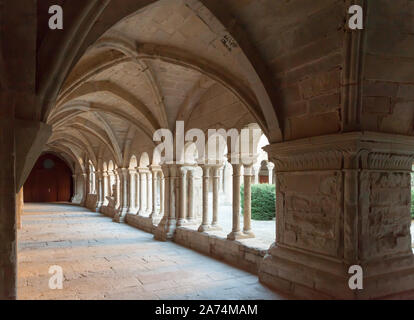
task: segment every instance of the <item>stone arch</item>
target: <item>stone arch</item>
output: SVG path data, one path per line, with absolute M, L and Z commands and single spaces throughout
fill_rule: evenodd
M 132 155 L 130 159 L 129 165 L 129 169 L 136 169 L 138 165 L 138 163 L 137 159 L 135 155 Z
M 149 156 L 147 152 L 143 152 L 140 158 L 139 165 L 140 168 L 145 168 L 149 166 L 150 164 L 150 160 Z

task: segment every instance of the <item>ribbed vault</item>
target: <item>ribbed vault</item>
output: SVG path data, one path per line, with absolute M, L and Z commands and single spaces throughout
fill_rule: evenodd
M 111 160 L 119 167 L 126 167 L 132 155 L 146 152 L 151 155 L 155 146 L 152 140 L 154 132 L 162 127 L 174 131 L 176 121 L 184 120 L 187 126 L 192 127 L 191 120 L 198 111 L 193 111 L 206 100 L 216 102 L 218 107 L 225 100 L 251 115 L 238 123 L 241 127 L 248 122 L 257 122 L 268 136 L 273 125 L 278 126 L 276 115 L 269 117 L 265 101 L 270 101 L 263 84 L 242 48 L 208 8 L 198 1 L 169 1 L 161 0 L 122 19 L 98 38 L 72 68 L 61 88 L 56 104 L 46 112 L 48 122 L 54 129 L 47 148 L 71 158 L 78 171 L 85 171 L 84 163 L 91 161 L 96 168 Z

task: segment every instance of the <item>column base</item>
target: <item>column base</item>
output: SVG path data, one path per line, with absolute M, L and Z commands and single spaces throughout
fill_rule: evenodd
M 118 214 L 114 216 L 113 221 L 114 222 L 121 223 L 125 223 L 126 219 L 126 215 L 120 215 Z
M 161 222 L 162 218 L 162 216 L 158 214 L 151 214 L 149 218 L 150 218 L 153 224 L 153 225 L 157 225 Z
M 238 232 L 231 232 L 231 233 L 227 235 L 227 239 L 232 241 L 245 239 L 254 238 L 254 234 L 252 238 L 252 236 L 244 233 L 240 231 L 236 231 Z
M 342 261 L 298 251 L 273 245 L 263 260 L 259 272 L 259 280 L 264 284 L 277 290 L 285 292 L 299 298 L 312 299 L 344 299 L 351 300 L 406 298 L 412 298 L 414 294 L 414 255 L 409 255 L 386 259 L 361 265 L 363 272 L 363 289 L 352 290 L 349 286 L 349 280 L 353 274 L 348 273 L 350 265 Z
M 211 230 L 211 225 L 202 225 L 198 228 L 198 232 L 206 232 Z
M 248 238 L 255 238 L 255 234 L 250 230 L 249 231 L 245 231 L 243 230 L 242 232 L 245 237 L 245 239 Z
M 114 222 L 123 223 L 125 223 L 126 217 L 127 211 L 128 213 L 128 208 L 120 208 L 116 214 L 115 215 L 113 219 Z
M 179 227 L 183 226 L 188 225 L 188 221 L 185 219 L 178 219 L 177 224 L 178 228 Z
M 172 239 L 174 235 L 176 224 L 176 220 L 174 219 L 162 219 L 158 226 L 154 230 L 154 239 L 160 241 L 167 241 Z
M 95 212 L 100 212 L 100 210 L 103 205 L 103 203 L 102 202 L 98 202 L 96 205 L 95 210 Z

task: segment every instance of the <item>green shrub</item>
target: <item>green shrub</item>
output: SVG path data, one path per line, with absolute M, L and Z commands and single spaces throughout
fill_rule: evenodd
M 275 194 L 275 185 L 264 184 L 252 185 L 252 220 L 260 220 L 264 221 L 271 220 L 275 217 L 276 195 Z M 242 210 L 242 214 L 244 210 L 244 204 L 243 200 L 244 196 L 244 185 L 241 188 Z
M 414 190 L 412 187 L 411 192 L 411 218 L 414 219 Z

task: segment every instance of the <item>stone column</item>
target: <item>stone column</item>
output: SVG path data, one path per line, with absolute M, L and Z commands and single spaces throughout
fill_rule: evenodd
M 189 170 L 185 167 L 181 167 L 180 170 L 180 181 L 179 192 L 180 198 L 179 217 L 177 222 L 177 226 L 182 226 L 186 224 L 187 222 L 186 218 L 187 212 L 187 170 Z
M 119 175 L 119 169 L 117 169 L 117 171 L 115 175 L 116 187 L 117 192 L 116 205 L 117 210 L 120 207 L 121 203 L 121 183 L 120 179 L 121 179 Z
M 73 176 L 72 174 L 73 191 L 73 195 L 71 201 L 73 204 L 76 201 L 78 192 L 77 181 L 77 176 L 75 173 Z
M 146 208 L 146 215 L 150 216 L 152 212 L 152 175 L 151 171 L 147 171 L 147 178 L 146 183 L 147 181 L 146 188 L 147 203 Z
M 232 203 L 232 195 L 233 197 L 232 188 L 232 176 L 230 173 L 230 164 L 227 163 L 224 169 L 224 191 L 225 195 L 224 199 L 225 199 L 223 204 L 226 205 L 231 205 Z
M 193 170 L 189 170 L 188 173 L 188 186 L 187 190 L 188 196 L 188 204 L 187 219 L 189 224 L 190 224 L 194 223 L 195 219 L 194 214 L 194 179 Z
M 129 169 L 128 172 L 128 182 L 129 180 L 128 187 L 128 214 L 135 214 L 136 204 L 135 206 L 136 200 L 136 177 L 137 173 L 135 169 Z
M 269 250 L 261 265 L 259 272 L 260 281 L 268 285 L 301 297 L 313 297 L 347 299 L 400 298 L 409 297 L 408 293 L 414 289 L 414 258 L 411 247 L 410 224 L 410 202 L 411 192 L 410 177 L 414 155 L 414 143 L 413 138 L 386 134 L 353 132 L 337 135 L 323 136 L 276 144 L 266 147 L 269 157 L 276 164 L 276 241 Z M 351 266 L 361 266 L 363 274 L 363 289 L 352 290 L 349 285 Z
M 146 173 L 145 169 L 139 169 L 139 173 L 140 179 L 139 178 L 140 185 L 139 190 L 140 188 L 140 208 L 138 214 L 139 215 L 145 215 L 146 211 L 146 192 L 145 194 L 146 185 L 145 187 L 146 181 Z
M 22 219 L 21 217 L 23 213 L 24 203 L 24 199 L 23 186 L 18 193 L 16 195 L 16 221 L 17 229 L 21 229 L 22 227 Z
M 152 218 L 156 218 L 154 217 L 158 216 L 157 207 L 157 190 L 158 172 L 153 167 L 152 170 L 152 207 L 150 217 Z
M 159 194 L 160 196 L 162 192 L 161 187 L 161 181 L 162 177 L 161 176 L 162 172 L 160 166 L 153 166 L 151 167 L 152 173 L 152 211 L 150 216 L 155 224 L 159 222 L 161 211 L 161 207 L 158 211 L 157 204 L 157 199 Z
M 268 170 L 269 184 L 273 184 L 273 172 L 275 165 L 273 163 L 269 162 L 268 162 L 267 166 Z
M 202 165 L 203 173 L 203 204 L 202 223 L 197 231 L 201 232 L 209 231 L 211 227 L 209 221 L 209 193 L 210 171 L 210 167 L 207 165 Z
M 241 232 L 240 223 L 240 211 L 241 201 L 240 188 L 241 184 L 240 181 L 242 164 L 232 164 L 233 170 L 233 202 L 232 209 L 233 207 L 232 228 L 232 232 L 226 237 L 230 240 L 236 240 L 245 238 L 245 235 Z
M 255 164 L 257 165 L 253 165 L 253 173 L 254 179 L 253 184 L 259 184 L 259 176 L 261 168 L 261 164 Z
M 107 204 L 107 200 L 106 197 L 110 194 L 108 193 L 109 187 L 109 176 L 107 171 L 104 171 L 103 174 L 103 205 L 105 205 Z
M 218 170 L 219 182 L 219 192 L 224 192 L 224 166 L 220 166 Z
M 243 220 L 244 222 L 243 233 L 245 237 L 254 238 L 255 236 L 251 229 L 251 189 L 253 173 L 252 172 L 252 166 L 250 165 L 244 165 L 244 209 Z
M 82 199 L 80 205 L 84 207 L 85 206 L 88 193 L 89 189 L 88 175 L 87 173 L 83 173 L 81 174 L 82 184 L 83 182 L 82 189 L 83 190 Z
M 97 171 L 96 173 L 97 187 L 97 199 L 96 208 L 96 212 L 100 212 L 99 211 L 103 204 L 104 195 L 103 194 L 103 175 L 101 171 Z
M 212 167 L 213 177 L 213 209 L 212 216 L 211 230 L 222 230 L 218 223 L 218 219 L 219 199 L 219 193 L 220 177 L 220 173 L 222 166 L 221 165 Z
M 178 171 L 177 165 L 173 164 L 169 164 L 167 165 L 163 165 L 162 168 L 164 175 L 165 182 L 164 203 L 164 215 L 157 227 L 154 231 L 154 237 L 156 240 L 165 241 L 173 238 L 176 226 L 176 182 Z
M 159 211 L 160 216 L 163 216 L 164 214 L 164 208 L 165 202 L 164 198 L 165 192 L 165 181 L 162 170 L 159 174 L 160 176 L 160 213 Z
M 120 201 L 119 207 L 115 216 L 113 220 L 116 222 L 124 222 L 129 209 L 128 206 L 128 182 L 129 170 L 126 168 L 120 168 L 117 170 L 119 178 L 120 193 L 119 197 Z
M 139 212 L 141 209 L 141 196 L 140 191 L 141 193 L 140 179 L 141 179 L 139 170 L 137 167 L 136 170 L 135 183 L 136 187 L 135 200 L 136 214 L 139 214 Z

